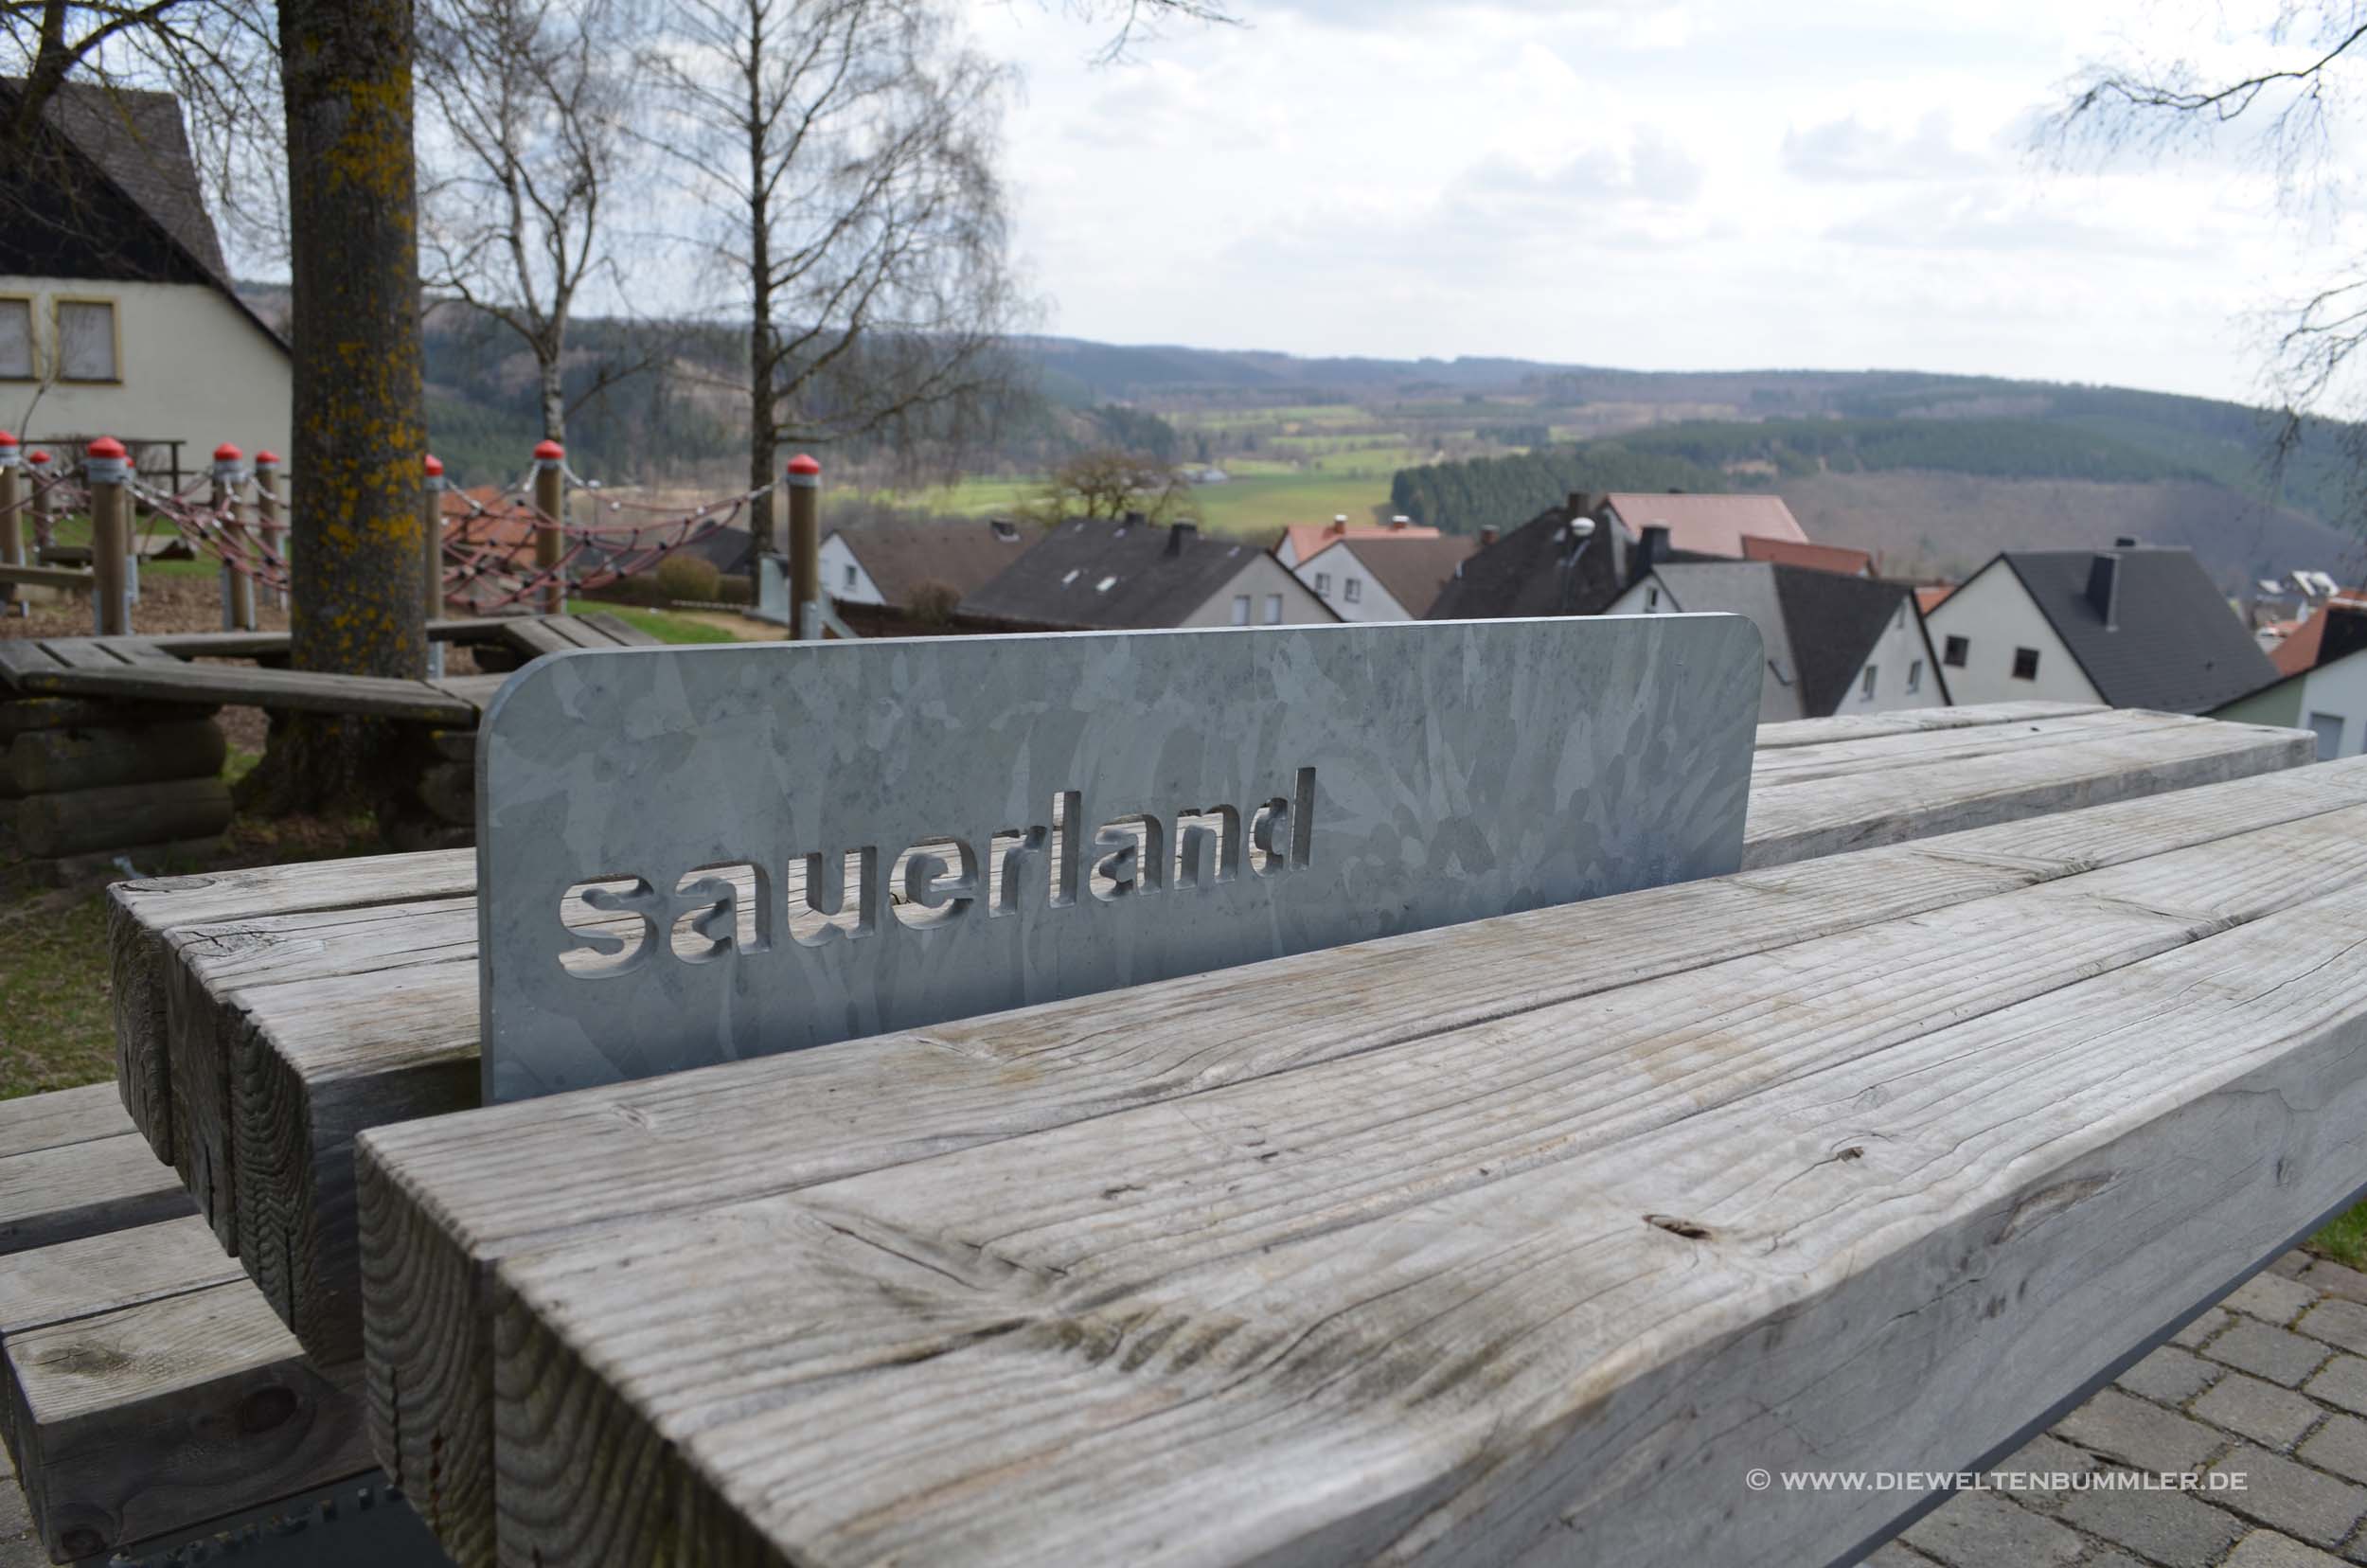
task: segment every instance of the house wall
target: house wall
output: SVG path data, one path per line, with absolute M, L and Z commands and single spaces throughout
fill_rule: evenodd
M 120 383 L 110 384 L 35 381 L 0 381 L 0 424 L 35 440 L 57 435 L 111 434 L 124 438 L 182 439 L 185 473 L 205 473 L 216 445 L 230 440 L 250 455 L 266 447 L 286 457 L 291 448 L 292 371 L 287 351 L 217 290 L 207 285 L 0 276 L 0 296 L 31 296 L 37 371 L 53 377 L 58 361 L 54 304 L 58 298 L 112 300 L 116 306 Z
M 1761 666 L 1762 698 L 1759 723 L 1790 722 L 1805 717 L 1798 688 L 1789 676 L 1777 674 L 1779 665 L 1789 671 L 1791 657 L 1788 633 L 1783 627 L 1759 624 L 1764 654 Z M 1648 573 L 1613 600 L 1600 613 L 1609 615 L 1648 615 L 1684 613 L 1684 608 L 1656 573 Z
M 824 590 L 830 597 L 846 602 L 873 606 L 885 606 L 887 601 L 879 587 L 846 543 L 843 534 L 833 534 L 822 543 L 819 553 L 819 566 Z
M 1931 644 L 1944 661 L 1948 636 L 1960 635 L 1969 640 L 1967 665 L 1943 668 L 1952 702 L 1962 704 L 2040 699 L 2100 704 L 2103 699 L 2005 562 L 1996 560 L 1951 594 L 1927 616 Z M 2035 680 L 2019 680 L 2012 675 L 2017 648 L 2032 648 L 2040 652 Z
M 1270 554 L 1259 552 L 1247 556 L 1242 566 L 1223 587 L 1180 623 L 1185 627 L 1218 627 L 1234 625 L 1233 598 L 1243 594 L 1251 597 L 1251 626 L 1270 624 L 1266 618 L 1266 598 L 1271 595 L 1282 596 L 1282 618 L 1277 624 L 1290 625 L 1332 622 L 1337 618 L 1326 609 L 1324 602 Z
M 1397 622 L 1416 618 L 1390 594 L 1354 552 L 1353 543 L 1344 542 L 1331 545 L 1292 569 L 1296 578 L 1344 619 L 1352 622 Z M 1352 579 L 1359 583 L 1358 598 L 1349 599 L 1347 584 Z M 1315 585 L 1319 576 L 1327 579 L 1328 592 L 1319 592 Z
M 1941 681 L 1933 667 L 1935 655 L 1926 648 L 1922 627 L 1910 601 L 1902 598 L 1903 616 L 1895 615 L 1857 671 L 1833 712 L 1837 714 L 1878 713 L 1945 705 Z M 1874 690 L 1868 695 L 1865 686 L 1866 666 L 1875 668 Z M 1907 689 L 1916 663 L 1922 664 L 1915 691 Z
M 2340 720 L 2340 725 L 2326 725 L 2334 739 L 2332 751 L 2322 739 L 2322 758 L 2357 756 L 2367 750 L 2367 650 L 2310 670 L 2300 677 L 2284 680 L 2214 711 L 2213 718 L 2298 728 L 2314 728 L 2311 720 Z

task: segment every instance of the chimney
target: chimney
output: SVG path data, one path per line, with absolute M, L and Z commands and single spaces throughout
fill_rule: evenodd
M 1180 521 L 1171 526 L 1169 541 L 1166 552 L 1169 557 L 1178 556 L 1196 541 L 1197 524 L 1190 521 Z
M 1329 534 L 1337 536 L 1344 536 L 1347 528 L 1348 521 L 1346 514 L 1336 514 L 1327 530 Z
M 1568 516 L 1574 518 L 1585 514 L 1588 510 L 1585 492 L 1579 491 L 1567 492 L 1564 510 Z
M 1499 529 L 1494 526 L 1486 526 L 1480 531 L 1478 537 L 1479 545 L 1483 548 L 1497 543 L 1499 537 Z
M 1668 554 L 1670 532 L 1668 526 L 1661 522 L 1645 526 L 1641 531 L 1640 542 L 1634 568 L 1638 576 L 1665 560 Z
M 2119 557 L 2110 551 L 2098 551 L 2092 557 L 2087 587 L 2087 599 L 2101 618 L 2108 632 L 2117 630 L 2117 602 L 2119 584 Z
M 1145 513 L 1139 510 L 1129 510 L 1124 513 L 1122 521 L 1123 525 L 1129 526 L 1142 526 L 1148 521 Z
M 1389 526 L 1392 531 L 1403 530 L 1409 526 L 1411 522 L 1410 517 L 1404 514 L 1397 514 L 1392 517 Z

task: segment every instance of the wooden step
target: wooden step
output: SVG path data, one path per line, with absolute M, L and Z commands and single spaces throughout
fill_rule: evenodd
M 1923 1496 L 1749 1489 L 1747 1470 L 1978 1469 L 2356 1195 L 2367 1155 L 2367 761 L 1477 924 L 933 1029 L 373 1131 L 361 1143 L 372 1397 L 383 1458 L 437 1465 L 440 1538 L 462 1562 L 596 1563 L 1555 1560 L 1655 1564 L 1845 1560 Z M 1976 865 L 2030 879 L 1833 930 L 1838 904 Z M 466 1399 L 472 1431 L 418 1429 L 419 1389 Z M 2355 804 L 2259 826 L 2320 783 Z M 1798 932 L 1768 935 L 1768 905 L 1797 913 Z
M 0 1102 L 0 1256 L 189 1214 L 191 1203 L 186 1188 L 169 1167 L 160 1164 L 134 1131 L 111 1083 Z

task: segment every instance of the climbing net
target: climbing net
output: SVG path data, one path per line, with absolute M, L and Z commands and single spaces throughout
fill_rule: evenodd
M 49 472 L 46 465 L 26 465 L 20 467 L 20 494 L 11 508 L 0 508 L 0 517 L 15 516 L 28 519 L 32 526 L 32 545 L 43 549 L 52 544 L 56 520 L 61 516 L 87 509 L 87 493 L 72 472 Z
M 445 600 L 482 615 L 534 601 L 549 594 L 591 590 L 653 568 L 663 559 L 728 526 L 773 488 L 769 486 L 706 502 L 685 510 L 612 497 L 588 483 L 573 487 L 596 497 L 592 522 L 545 515 L 529 498 L 530 481 L 522 481 L 498 494 L 489 504 L 456 490 L 442 491 L 442 559 Z M 285 539 L 285 520 L 264 528 L 234 495 L 219 500 L 209 479 L 176 493 L 147 486 L 134 477 L 128 487 L 151 514 L 172 526 L 190 547 L 269 588 L 290 588 L 290 562 L 278 541 Z M 557 561 L 538 562 L 537 541 L 547 530 L 557 531 L 559 546 Z

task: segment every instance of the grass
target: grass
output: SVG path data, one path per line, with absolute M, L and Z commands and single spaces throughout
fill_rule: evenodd
M 25 889 L 0 893 L 0 1098 L 67 1088 L 112 1078 L 115 1063 L 110 998 L 105 972 L 106 939 L 103 893 Z
M 723 628 L 664 611 L 629 606 L 603 600 L 570 599 L 566 611 L 572 615 L 598 613 L 613 615 L 630 625 L 668 644 L 699 644 L 730 642 L 738 640 Z
M 2305 1249 L 2354 1269 L 2367 1271 L 2367 1203 L 2361 1203 L 2335 1219 L 2305 1243 Z

